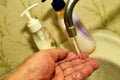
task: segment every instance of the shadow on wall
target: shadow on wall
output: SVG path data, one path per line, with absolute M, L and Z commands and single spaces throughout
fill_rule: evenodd
M 26 33 L 30 35 L 28 39 L 29 44 L 30 43 L 29 47 L 30 46 L 33 51 L 34 49 L 34 53 L 35 52 L 39 50 L 35 44 L 34 40 L 33 39 L 32 34 L 29 29 L 28 30 L 27 23 L 21 31 L 22 34 Z
M 120 6 L 118 6 L 118 7 L 112 10 L 111 13 L 110 12 L 107 16 L 103 17 L 101 15 L 101 26 L 99 23 L 96 27 L 96 29 L 103 29 L 108 28 L 108 24 L 114 20 L 115 18 L 116 20 L 116 18 L 120 13 Z M 111 7 L 112 7 L 112 6 L 111 5 Z M 98 13 L 99 13 L 99 12 L 98 11 Z
M 112 11 L 108 16 L 108 21 L 110 22 L 116 18 L 120 13 L 120 5 Z M 112 7 L 112 6 L 111 5 L 111 7 Z

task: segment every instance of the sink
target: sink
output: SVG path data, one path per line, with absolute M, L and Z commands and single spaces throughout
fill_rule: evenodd
M 120 74 L 119 76 L 120 72 L 120 66 L 117 65 L 107 60 L 102 60 L 104 59 L 97 58 L 97 60 L 98 60 L 100 64 L 100 68 L 94 72 L 91 76 L 86 79 L 87 80 L 119 80 L 120 78 Z
M 106 30 L 99 30 L 92 32 L 92 36 L 96 43 L 96 48 L 94 52 L 89 56 L 92 57 L 96 59 L 97 59 L 100 64 L 100 68 L 94 72 L 91 76 L 86 79 L 87 80 L 119 80 L 120 78 L 120 37 L 116 34 L 113 32 Z

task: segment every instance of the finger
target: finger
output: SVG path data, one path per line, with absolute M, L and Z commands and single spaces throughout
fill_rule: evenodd
M 83 63 L 83 60 L 77 59 L 75 59 L 69 62 L 65 62 L 60 64 L 60 66 L 62 69 L 63 70 L 68 69 L 66 68 L 71 68 L 79 65 Z
M 68 50 L 66 49 L 60 49 L 56 48 L 58 49 L 50 49 L 46 51 L 49 55 L 50 53 L 50 55 L 54 60 L 55 61 L 63 59 L 67 56 L 68 52 Z
M 80 72 L 84 71 L 84 73 L 86 69 L 86 73 L 89 72 L 91 73 L 93 71 L 93 67 L 89 64 L 91 63 L 87 64 L 89 63 L 83 63 L 85 64 L 80 64 L 77 66 L 73 66 L 75 67 L 68 68 L 64 70 L 64 76 L 67 76 L 75 72 Z
M 71 68 L 72 67 L 70 63 L 71 62 L 66 62 L 61 64 L 60 65 L 61 69 L 64 70 L 68 68 Z
M 58 65 L 55 69 L 55 73 L 54 78 L 53 80 L 64 80 L 64 76 L 62 70 Z
M 75 54 L 76 53 L 70 52 L 66 57 L 65 59 L 58 62 L 60 64 L 61 64 L 65 62 L 69 62 L 75 59 L 76 59 L 80 58 Z
M 64 80 L 75 80 L 72 76 L 68 76 L 64 78 L 66 79 Z M 79 80 L 81 80 L 80 78 Z
M 80 76 L 79 73 L 81 73 L 81 75 L 84 79 L 85 78 L 90 75 L 93 71 L 93 70 L 97 69 L 99 65 L 98 64 L 98 63 L 93 60 L 89 60 L 91 61 L 84 63 L 86 64 L 81 64 L 78 66 L 71 68 L 73 67 L 65 69 L 64 72 L 64 76 L 68 76 L 74 73 L 75 73 L 76 76 L 78 74 Z M 78 77 L 80 78 L 82 77 Z M 76 74 L 76 72 L 77 72 L 77 73 Z
M 90 65 L 86 65 L 80 72 L 83 79 L 84 79 L 90 75 L 93 71 L 93 69 Z
M 65 77 L 65 80 L 83 80 L 83 78 L 81 74 L 82 73 L 76 72 L 73 74 L 69 75 Z
M 92 73 L 93 69 L 92 67 L 88 65 L 89 66 L 82 66 L 81 69 L 70 74 L 65 77 L 65 80 L 70 80 L 68 79 L 77 80 L 82 80 L 86 78 L 87 77 Z
M 74 67 L 82 64 L 86 61 L 79 59 L 74 59 L 76 60 L 72 60 L 70 63 L 72 67 Z
M 70 75 L 75 72 L 80 71 L 85 67 L 85 64 L 81 64 L 81 65 L 73 67 L 74 68 L 68 68 L 64 70 L 64 76 L 66 76 Z
M 90 58 L 85 59 L 87 60 L 86 64 L 90 65 L 95 71 L 98 67 L 99 69 L 99 65 L 98 61 L 95 61 L 97 60 Z
M 89 56 L 88 53 L 82 52 L 81 52 L 83 59 L 86 58 L 90 57 Z

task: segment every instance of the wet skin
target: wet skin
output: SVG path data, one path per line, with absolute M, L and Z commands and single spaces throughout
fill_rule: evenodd
M 31 55 L 23 61 L 23 62 L 14 72 L 7 76 L 4 80 L 83 80 L 87 77 L 94 71 L 99 67 L 99 66 L 98 62 L 94 59 L 90 58 L 89 57 L 86 53 L 82 53 L 83 59 L 80 59 L 78 55 L 77 54 L 73 52 L 69 52 L 68 50 L 64 49 L 49 49 L 51 50 L 46 50 L 40 51 L 36 53 Z

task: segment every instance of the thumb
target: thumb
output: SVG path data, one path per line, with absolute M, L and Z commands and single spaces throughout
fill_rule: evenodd
M 63 49 L 55 48 L 56 49 L 51 49 L 40 51 L 40 53 L 46 53 L 46 54 L 51 56 L 55 62 L 56 61 L 63 59 L 67 56 L 68 52 L 68 50 L 67 49 Z M 38 51 L 38 53 L 39 53 L 39 52 Z
M 47 50 L 47 53 L 51 55 L 50 56 L 55 60 L 53 61 L 57 61 L 63 59 L 67 56 L 68 52 L 68 50 L 66 49 L 60 49 L 56 48 L 58 49 L 51 49 Z
M 55 74 L 53 79 L 51 80 L 64 80 L 64 76 L 62 70 L 58 65 L 55 69 Z

